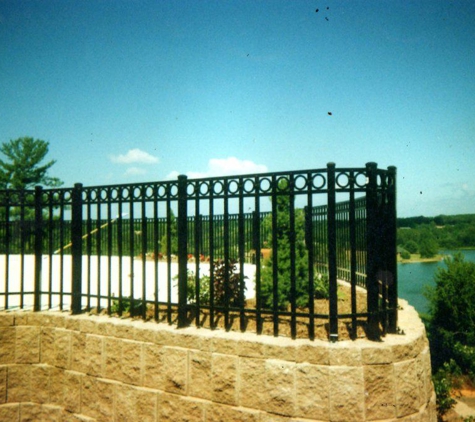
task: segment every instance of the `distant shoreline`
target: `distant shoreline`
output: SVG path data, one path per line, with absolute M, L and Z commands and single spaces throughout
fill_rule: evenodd
M 440 253 L 431 258 L 420 258 L 420 254 L 411 254 L 411 258 L 409 259 L 403 259 L 399 256 L 398 255 L 397 262 L 398 263 L 404 264 L 419 263 L 429 263 L 438 262 L 442 261 L 445 257 L 449 256 L 449 254 L 442 254 Z M 458 248 L 453 251 L 471 250 L 475 250 L 475 248 L 473 247 L 466 247 L 462 248 Z

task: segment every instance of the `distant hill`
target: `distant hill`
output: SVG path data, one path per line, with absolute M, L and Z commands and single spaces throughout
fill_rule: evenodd
M 398 218 L 397 221 L 397 228 L 406 227 L 415 228 L 416 226 L 435 223 L 436 226 L 441 226 L 463 224 L 475 224 L 475 214 L 462 214 L 458 215 L 440 215 L 433 217 L 418 216 L 414 217 Z

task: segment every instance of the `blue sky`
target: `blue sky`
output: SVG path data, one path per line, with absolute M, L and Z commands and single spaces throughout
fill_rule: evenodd
M 61 178 L 68 187 L 77 181 L 87 185 L 164 180 L 180 173 L 196 176 L 321 168 L 331 160 L 341 167 L 362 167 L 371 160 L 383 168 L 394 164 L 398 169 L 398 216 L 475 213 L 475 3 L 471 0 L 385 0 L 201 1 L 0 0 L 0 143 L 26 135 L 50 142 L 50 157 L 58 160 L 50 174 Z

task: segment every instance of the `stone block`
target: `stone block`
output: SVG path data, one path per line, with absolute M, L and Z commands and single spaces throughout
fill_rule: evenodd
M 296 365 L 296 382 L 295 386 L 296 404 L 296 415 L 310 419 L 325 420 L 329 420 L 329 408 L 330 404 L 328 387 L 329 383 L 329 370 L 328 366 L 318 365 L 313 365 L 306 363 Z
M 10 313 L 8 313 L 0 312 L 0 327 L 2 327 L 13 326 L 15 322 L 14 315 Z
M 0 421 L 19 421 L 20 419 L 20 407 L 19 403 L 12 403 L 10 404 L 6 404 L 0 405 Z
M 86 374 L 96 376 L 103 376 L 103 353 L 104 345 L 103 347 L 104 338 L 100 336 L 92 335 L 85 335 L 85 346 L 84 351 L 82 356 L 82 360 L 84 371 L 80 371 Z
M 342 366 L 340 367 L 330 367 L 330 381 L 329 385 L 330 395 L 330 420 L 333 422 L 354 422 L 364 420 L 365 402 L 363 367 L 348 367 Z
M 107 338 L 107 336 L 104 340 L 104 376 L 107 378 L 118 381 L 122 381 L 122 373 L 121 362 L 122 348 L 123 340 L 115 338 Z
M 249 358 L 240 358 L 239 363 L 239 378 L 238 401 L 239 406 L 250 408 L 260 409 L 264 405 L 266 398 L 266 371 L 265 362 L 263 359 Z
M 71 354 L 71 333 L 69 330 L 61 329 L 56 329 L 54 335 L 54 366 L 65 369 L 69 369 L 71 364 L 70 360 Z
M 113 420 L 114 400 L 114 394 L 115 384 L 111 382 L 91 377 L 84 377 L 81 398 L 81 413 L 85 414 L 100 421 L 109 421 Z
M 193 350 L 189 352 L 189 390 L 188 394 L 193 397 L 196 397 L 204 399 L 211 400 L 213 394 L 213 390 L 211 387 L 211 374 L 212 372 L 211 353 Z
M 335 366 L 361 366 L 362 362 L 361 349 L 356 346 L 354 342 L 346 341 L 342 341 L 338 343 L 334 343 L 329 345 L 329 361 L 330 365 Z
M 40 362 L 44 364 L 48 364 L 53 365 L 55 364 L 55 329 L 50 327 L 40 327 Z
M 421 399 L 420 382 L 416 361 L 414 359 L 406 361 L 394 363 L 395 375 L 396 394 L 397 406 L 397 416 L 401 417 L 410 415 L 419 411 L 420 406 L 423 404 Z
M 30 391 L 31 379 L 31 365 L 13 365 L 8 367 L 7 382 L 7 401 L 11 403 L 16 402 L 29 402 L 31 397 Z
M 19 326 L 25 326 L 29 325 L 28 320 L 29 313 L 27 312 L 18 312 L 20 313 L 16 313 L 14 319 L 14 325 Z
M 372 365 L 389 364 L 393 362 L 393 356 L 392 347 L 379 344 L 376 346 L 370 343 L 365 341 L 361 346 L 362 363 L 365 365 Z
M 6 326 L 0 326 L 0 364 L 8 364 L 15 363 L 15 356 L 16 332 L 14 327 Z
M 39 327 L 19 326 L 16 329 L 16 340 L 15 361 L 20 364 L 25 363 L 38 363 L 40 359 L 40 344 L 39 340 L 40 336 L 40 331 Z
M 183 395 L 187 394 L 188 368 L 188 350 L 179 348 L 164 346 L 161 351 L 162 372 L 162 388 L 164 391 Z
M 192 399 L 185 397 L 165 393 L 159 395 L 158 414 L 158 420 L 161 422 L 203 422 L 205 415 L 205 402 L 198 399 Z
M 121 357 L 121 367 L 122 371 L 121 376 L 121 381 L 129 384 L 136 385 L 141 385 L 141 375 L 143 352 L 143 344 L 133 341 L 127 340 L 122 342 L 121 349 L 122 354 Z
M 392 364 L 383 364 L 381 365 L 368 365 L 364 367 L 365 396 L 366 416 L 367 420 L 378 420 L 396 418 L 395 381 L 394 376 L 394 368 Z
M 151 344 L 144 344 L 144 356 L 143 363 L 144 367 L 143 371 L 144 375 L 143 380 L 143 385 L 147 387 L 163 390 L 162 380 L 162 376 L 163 368 L 161 357 L 162 351 L 163 346 Z
M 116 388 L 116 401 L 114 421 L 119 422 L 121 421 L 126 422 L 131 421 L 152 422 L 156 421 L 158 398 L 158 393 L 154 391 L 120 384 L 118 384 Z
M 329 365 L 330 359 L 329 349 L 327 344 L 319 341 L 318 341 L 301 344 L 296 347 L 296 363 L 308 363 L 316 365 Z
M 234 356 L 217 354 L 212 354 L 212 377 L 211 382 L 213 394 L 212 397 L 215 402 L 233 405 L 237 404 L 237 392 L 236 388 L 237 378 L 238 356 Z
M 30 421 L 39 421 L 58 422 L 62 422 L 62 412 L 60 408 L 52 406 L 43 406 L 39 404 L 35 403 L 20 403 L 20 417 L 19 421 L 23 422 Z
M 80 413 L 81 407 L 81 392 L 83 381 L 86 376 L 78 372 L 68 371 L 64 371 L 62 378 L 63 392 L 64 396 L 62 402 L 65 409 L 70 412 L 76 413 Z
M 7 397 L 7 367 L 5 366 L 1 366 L 0 369 L 0 405 L 6 403 Z
M 31 389 L 30 401 L 37 403 L 49 403 L 49 395 L 50 391 L 49 387 L 50 379 L 50 367 L 43 365 L 36 365 L 31 367 L 31 379 L 30 383 Z
M 211 404 L 206 407 L 206 416 L 205 418 L 206 422 L 224 422 L 222 421 L 231 422 L 261 422 L 260 418 L 260 412 L 256 410 L 234 407 L 223 405 L 215 404 Z
M 279 360 L 270 359 L 265 361 L 266 383 L 266 394 L 264 410 L 281 415 L 293 415 L 295 411 L 295 373 L 296 363 Z
M 65 375 L 65 371 L 62 369 L 51 367 L 50 370 L 50 384 L 49 388 L 50 396 L 50 403 L 54 405 L 64 406 L 65 402 L 65 381 L 64 379 Z

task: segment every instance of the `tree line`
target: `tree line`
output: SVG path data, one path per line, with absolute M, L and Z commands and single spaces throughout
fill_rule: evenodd
M 464 214 L 462 215 L 441 215 L 434 217 L 425 217 L 421 216 L 406 218 L 399 218 L 397 221 L 397 242 L 402 258 L 408 258 L 412 254 L 419 254 L 423 258 L 430 258 L 436 255 L 440 249 L 449 249 L 470 248 L 475 247 L 475 214 Z

